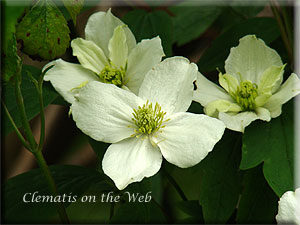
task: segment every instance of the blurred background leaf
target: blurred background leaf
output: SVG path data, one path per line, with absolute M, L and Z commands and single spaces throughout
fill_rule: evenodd
M 276 22 L 273 18 L 252 18 L 240 23 L 233 26 L 229 29 L 223 33 L 214 40 L 209 48 L 205 51 L 203 55 L 200 59 L 198 63 L 198 67 L 201 72 L 208 72 L 216 70 L 216 68 L 220 68 L 222 70 L 224 67 L 225 61 L 229 54 L 230 48 L 238 45 L 239 39 L 246 35 L 251 34 L 255 34 L 259 38 L 263 39 L 267 45 L 269 44 L 278 38 L 280 35 Z
M 183 3 L 184 4 L 179 4 L 175 6 L 169 8 L 171 12 L 176 16 L 172 17 L 174 24 L 174 40 L 180 46 L 189 42 L 199 37 L 202 33 L 206 31 L 218 17 L 222 11 L 222 7 L 218 6 L 201 6 L 203 7 L 187 6 Z
M 80 12 L 83 6 L 84 2 L 84 0 L 62 0 L 64 5 L 68 11 L 71 17 L 74 24 L 75 26 L 76 24 L 76 20 L 77 16 Z
M 138 43 L 143 39 L 150 39 L 159 35 L 162 41 L 164 51 L 167 56 L 172 56 L 172 45 L 174 41 L 173 37 L 174 33 L 173 21 L 169 15 L 164 11 L 159 10 L 159 11 L 148 12 L 144 10 L 139 9 L 133 10 L 127 13 L 122 19 L 125 24 L 127 24 L 135 36 Z

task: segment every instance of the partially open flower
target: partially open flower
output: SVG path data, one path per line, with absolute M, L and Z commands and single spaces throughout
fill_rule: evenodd
M 205 114 L 218 118 L 224 122 L 227 128 L 237 131 L 244 132 L 245 127 L 255 120 L 260 119 L 265 121 L 269 121 L 273 118 L 278 117 L 281 113 L 281 109 L 282 105 L 295 96 L 300 93 L 300 81 L 296 74 L 292 74 L 282 86 L 284 69 L 285 65 L 283 65 L 280 57 L 276 51 L 266 46 L 264 42 L 253 35 L 248 35 L 240 39 L 239 45 L 231 49 L 230 53 L 225 63 L 225 74 L 219 73 L 219 82 L 222 88 L 207 80 L 204 76 L 199 73 L 196 83 L 197 89 L 194 93 L 194 100 L 204 106 Z
M 162 156 L 169 162 L 183 168 L 190 167 L 200 162 L 213 148 L 223 135 L 225 127 L 221 121 L 205 115 L 192 114 L 186 112 L 192 102 L 193 92 L 193 83 L 197 75 L 197 66 L 182 57 L 173 57 L 163 61 L 147 73 L 137 96 L 131 92 L 118 88 L 114 85 L 108 85 L 98 82 L 91 82 L 81 89 L 71 107 L 73 118 L 80 129 L 95 140 L 112 143 L 105 153 L 102 164 L 104 172 L 113 180 L 119 189 L 124 189 L 129 183 L 140 181 L 145 177 L 151 177 L 159 171 L 162 161 Z
M 276 219 L 278 224 L 293 224 L 300 225 L 300 188 L 297 188 L 295 192 L 291 191 L 288 191 L 284 193 L 280 199 L 278 207 L 278 214 L 276 215 Z
M 51 62 L 46 65 L 43 70 L 54 65 L 46 74 L 44 79 L 51 82 L 55 89 L 71 104 L 74 100 L 74 94 L 81 88 L 91 81 L 99 81 L 105 83 L 112 84 L 123 88 L 128 89 L 137 94 L 137 93 L 146 73 L 155 65 L 160 62 L 164 54 L 161 44 L 160 38 L 156 37 L 152 39 L 143 40 L 137 44 L 133 34 L 128 27 L 108 10 L 107 12 L 97 12 L 90 17 L 85 28 L 85 39 L 79 38 L 72 40 L 71 45 L 73 51 L 73 55 L 78 57 L 80 64 L 69 63 L 60 59 Z

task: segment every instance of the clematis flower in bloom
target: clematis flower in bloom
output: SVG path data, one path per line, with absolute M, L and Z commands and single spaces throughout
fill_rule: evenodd
M 297 188 L 295 192 L 291 191 L 287 191 L 287 192 L 283 194 L 279 201 L 278 209 L 278 213 L 276 216 L 277 223 L 279 224 L 283 223 L 284 224 L 295 224 L 300 225 L 300 188 Z
M 47 71 L 43 80 L 50 81 L 56 90 L 71 104 L 74 100 L 74 95 L 79 89 L 91 81 L 99 81 L 104 83 L 113 84 L 119 87 L 132 90 L 130 91 L 137 93 L 146 73 L 155 65 L 160 62 L 164 54 L 159 36 L 149 40 L 143 40 L 137 44 L 134 36 L 128 27 L 108 10 L 107 12 L 98 12 L 90 16 L 85 28 L 85 39 L 79 38 L 72 40 L 71 45 L 73 51 L 73 55 L 76 56 L 80 64 L 69 63 L 61 59 L 48 63 L 43 70 L 53 65 L 55 66 Z
M 285 65 L 283 65 L 280 57 L 276 51 L 266 46 L 264 42 L 253 35 L 248 35 L 240 39 L 238 47 L 231 48 L 230 54 L 225 62 L 225 74 L 219 73 L 219 82 L 222 88 L 211 82 L 199 73 L 196 83 L 197 88 L 194 94 L 194 100 L 200 103 L 204 108 L 205 114 L 218 118 L 224 122 L 227 128 L 236 131 L 244 132 L 245 127 L 253 121 L 258 119 L 268 121 L 272 118 L 278 117 L 281 113 L 282 104 L 286 103 L 290 99 L 300 93 L 300 81 L 296 74 L 291 74 L 289 78 L 281 85 L 283 78 L 284 69 Z
M 105 153 L 102 163 L 103 171 L 114 181 L 117 188 L 124 189 L 129 183 L 141 181 L 145 177 L 151 177 L 159 171 L 162 161 L 162 156 L 169 162 L 182 168 L 190 167 L 200 162 L 213 148 L 223 134 L 225 127 L 222 121 L 210 117 L 186 112 L 192 102 L 193 92 L 193 83 L 197 75 L 197 66 L 182 57 L 173 57 L 163 61 L 147 73 L 137 96 L 131 92 L 118 88 L 114 85 L 108 85 L 98 82 L 91 82 L 81 89 L 76 96 L 76 100 L 71 107 L 73 118 L 79 129 L 97 141 L 112 143 Z

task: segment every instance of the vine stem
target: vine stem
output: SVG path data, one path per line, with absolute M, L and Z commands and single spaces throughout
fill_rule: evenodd
M 2 99 L 2 105 L 6 114 L 14 129 L 18 137 L 22 143 L 24 147 L 28 149 L 29 151 L 30 149 L 30 147 L 17 127 L 17 126 L 14 121 L 7 108 L 4 102 L 3 101 Z
M 289 57 L 291 64 L 293 63 L 293 52 L 291 40 L 289 40 L 288 35 L 281 17 L 278 9 L 273 1 L 270 2 L 270 3 L 272 11 L 277 22 L 281 35 L 283 41 Z
M 39 166 L 44 174 L 45 177 L 47 181 L 48 186 L 50 191 L 53 196 L 57 196 L 58 194 L 57 190 L 53 177 L 52 177 L 48 166 L 41 151 L 34 151 L 33 153 L 39 165 Z M 63 223 L 69 224 L 70 223 L 64 207 L 62 203 L 60 202 L 56 202 L 56 206 L 60 217 Z
M 16 100 L 20 114 L 21 119 L 25 134 L 30 146 L 30 148 L 31 150 L 36 149 L 37 144 L 32 133 L 27 117 L 25 109 L 23 97 L 21 91 L 21 74 L 22 66 L 20 65 L 16 74 L 15 88 Z
M 27 140 L 29 143 L 28 145 L 26 141 L 22 135 L 19 131 L 14 121 L 6 107 L 5 106 L 5 110 L 19 138 L 22 142 L 25 147 L 33 154 L 37 161 L 46 179 L 48 187 L 51 193 L 54 197 L 58 195 L 57 187 L 42 153 L 44 143 L 45 131 L 45 121 L 43 100 L 42 91 L 43 77 L 45 73 L 39 78 L 39 82 L 30 75 L 36 87 L 39 97 L 40 108 L 41 118 L 41 132 L 39 144 L 38 145 L 34 137 L 26 114 L 24 102 L 21 90 L 21 79 L 22 63 L 20 63 L 17 73 L 16 72 L 15 89 L 16 99 L 19 110 L 23 128 L 24 128 L 24 132 Z M 56 202 L 56 208 L 62 222 L 68 224 L 70 223 L 67 214 L 63 205 L 61 202 Z
M 184 201 L 188 201 L 188 200 L 183 191 L 174 178 L 165 170 L 163 170 L 163 171 L 165 175 L 169 181 L 173 186 L 176 190 L 182 199 Z

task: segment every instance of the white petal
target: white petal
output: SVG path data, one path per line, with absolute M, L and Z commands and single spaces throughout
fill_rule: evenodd
M 165 60 L 157 65 L 151 70 L 147 73 L 139 91 L 139 96 L 143 98 L 148 100 L 153 103 L 158 102 L 164 110 L 169 113 L 175 112 L 186 111 L 190 105 L 192 100 L 193 94 L 193 81 L 196 80 L 197 72 L 197 68 L 196 64 L 188 62 L 190 61 L 183 57 L 172 57 Z
M 157 134 L 157 137 L 154 137 L 154 142 L 156 142 L 160 149 L 164 157 L 167 161 L 180 167 L 185 168 L 193 166 L 200 162 L 212 150 L 214 146 L 221 138 L 225 129 L 224 124 L 220 120 L 204 115 L 179 112 L 170 116 L 170 120 L 165 124 L 166 126 L 160 130 L 162 132 Z
M 284 69 L 285 65 L 281 66 L 272 66 L 265 70 L 262 75 L 260 81 L 258 85 L 258 93 L 261 94 L 271 92 L 269 93 L 274 93 L 280 86 L 282 82 L 283 78 Z
M 257 115 L 260 120 L 269 121 L 271 120 L 271 116 L 269 110 L 266 109 L 262 107 L 259 107 L 255 109 Z
M 150 39 L 143 40 L 139 43 L 137 45 L 132 51 L 129 56 L 128 61 L 128 67 L 126 72 L 125 81 L 126 85 L 128 86 L 130 90 L 137 94 L 147 72 L 151 69 L 157 64 L 159 63 L 164 55 L 163 49 L 161 44 L 161 40 L 158 36 L 154 38 L 149 40 Z
M 109 53 L 108 48 L 109 40 L 112 38 L 114 30 L 117 26 L 124 25 L 124 23 L 119 19 L 112 14 L 110 9 L 106 12 L 99 12 L 95 13 L 89 17 L 88 21 L 85 28 L 85 36 L 87 40 L 90 40 L 96 43 L 104 52 L 107 58 L 109 57 Z M 128 27 L 127 26 L 123 29 L 125 30 L 128 49 L 129 54 L 134 47 L 135 47 L 136 43 L 135 37 L 134 36 Z
M 231 101 L 223 100 L 216 100 L 211 102 L 206 105 L 204 110 L 207 115 L 212 116 L 218 115 L 218 112 L 234 112 L 236 113 L 242 111 L 242 109 L 238 104 L 230 102 Z
M 253 81 L 252 82 L 257 84 L 260 80 L 260 78 L 264 71 L 271 66 L 282 66 L 282 62 L 280 57 L 276 51 L 265 45 L 264 41 L 258 38 L 254 35 L 247 35 L 239 40 L 239 46 L 231 48 L 230 53 L 225 63 L 225 72 L 234 76 L 239 80 L 241 74 L 243 82 L 245 80 Z
M 244 129 L 253 121 L 259 119 L 259 118 L 256 113 L 252 112 L 243 112 L 233 115 L 228 114 L 230 113 L 224 113 L 220 112 L 219 115 L 219 119 L 223 121 L 228 129 L 229 129 L 240 132 L 244 132 Z
M 91 137 L 96 140 L 110 143 L 114 143 L 129 137 L 134 133 L 134 124 L 132 120 L 133 116 L 133 108 L 136 108 L 143 103 L 137 96 L 130 92 L 117 87 L 111 84 L 106 84 L 99 82 L 90 82 L 89 84 L 82 88 L 71 107 L 73 118 L 78 128 Z
M 255 99 L 255 103 L 256 107 L 260 107 L 264 105 L 265 105 L 265 103 L 269 100 L 272 95 L 271 92 L 266 92 L 268 93 L 265 93 L 256 97 Z
M 233 76 L 229 74 L 224 74 L 223 76 L 221 72 L 219 75 L 219 82 L 222 87 L 229 93 L 234 93 L 236 92 L 239 85 L 238 80 Z
M 196 88 L 197 88 L 194 92 L 193 100 L 198 102 L 203 106 L 205 106 L 210 102 L 221 99 L 233 102 L 233 101 L 230 95 L 220 87 L 206 78 L 199 72 L 198 73 L 196 83 Z
M 162 156 L 158 148 L 152 146 L 148 138 L 142 137 L 138 138 L 134 137 L 133 138 L 129 138 L 119 142 L 111 145 L 106 152 L 103 159 L 102 165 L 104 173 L 110 177 L 114 182 L 118 189 L 123 190 L 128 184 L 141 181 L 144 177 L 148 177 L 152 176 L 158 172 L 161 166 L 162 160 Z
M 300 81 L 296 74 L 292 73 L 288 79 L 285 82 L 274 95 L 271 96 L 268 101 L 264 106 L 264 108 L 267 108 L 271 113 L 272 118 L 274 118 L 280 115 L 281 113 L 281 106 L 292 98 L 300 93 Z
M 46 72 L 44 79 L 46 81 L 50 81 L 53 86 L 58 93 L 69 103 L 73 103 L 74 99 L 74 94 L 76 93 L 75 89 L 88 82 L 93 81 L 99 81 L 98 77 L 91 71 L 86 69 L 79 64 L 75 64 L 64 61 L 61 59 L 51 62 L 44 66 L 43 71 L 50 66 L 55 65 L 51 69 Z
M 278 208 L 278 213 L 276 216 L 277 223 L 279 224 L 283 223 L 284 224 L 295 224 L 299 225 L 300 223 L 300 188 L 297 188 L 295 192 L 289 191 L 285 192 L 281 198 L 280 197 Z
M 128 56 L 128 48 L 126 40 L 126 35 L 124 29 L 125 28 L 124 25 L 123 26 L 119 26 L 115 28 L 112 38 L 110 39 L 108 47 L 109 51 L 109 58 L 111 61 L 113 66 L 115 66 L 118 68 L 125 68 L 125 66 Z
M 108 63 L 108 62 L 101 48 L 98 47 L 94 42 L 85 40 L 81 38 L 77 38 L 77 39 L 72 40 L 71 45 L 73 51 L 73 55 L 77 57 L 81 65 L 87 69 L 88 69 L 98 74 L 102 71 L 102 70 Z

